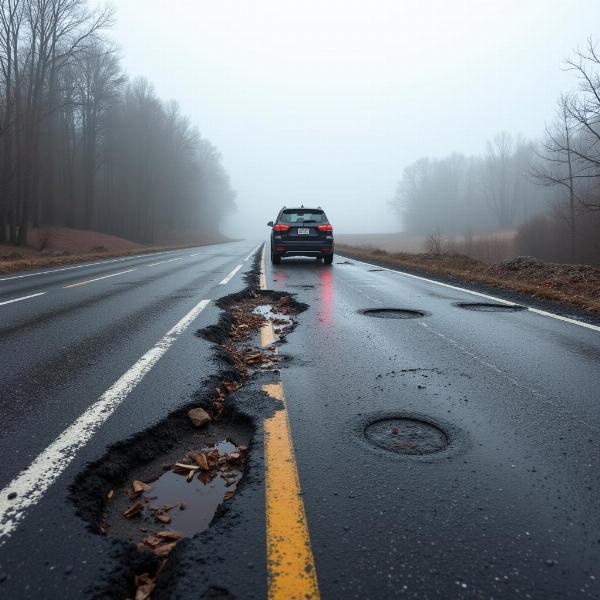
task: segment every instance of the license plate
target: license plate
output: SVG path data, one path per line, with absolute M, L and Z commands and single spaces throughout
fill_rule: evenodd
M 297 233 L 298 231 L 298 235 L 308 235 L 310 234 L 310 230 L 307 228 L 298 228 Z

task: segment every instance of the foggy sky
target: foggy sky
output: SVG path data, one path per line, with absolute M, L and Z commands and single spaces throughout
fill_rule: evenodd
M 176 99 L 205 136 L 218 146 L 237 193 L 238 212 L 228 221 L 226 233 L 255 238 L 267 234 L 266 224 L 283 204 L 323 205 L 338 233 L 398 231 L 402 227 L 387 204 L 406 165 L 423 155 L 440 156 L 451 152 L 482 153 L 487 139 L 503 129 L 535 138 L 542 134 L 545 122 L 551 121 L 559 94 L 575 85 L 572 75 L 564 71 L 563 59 L 590 35 L 600 38 L 600 3 L 596 0 L 501 0 L 497 1 L 421 0 L 254 0 L 115 0 L 113 4 L 118 22 L 112 36 L 120 46 L 128 75 L 147 76 L 163 99 Z

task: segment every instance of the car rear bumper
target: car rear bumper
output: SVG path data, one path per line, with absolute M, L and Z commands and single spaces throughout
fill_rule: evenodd
M 333 239 L 328 240 L 310 241 L 303 242 L 293 241 L 283 241 L 275 240 L 272 247 L 273 252 L 282 256 L 322 256 L 331 255 L 334 250 Z

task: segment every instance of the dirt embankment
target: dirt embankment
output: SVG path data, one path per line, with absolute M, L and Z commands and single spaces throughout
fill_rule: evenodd
M 406 268 L 424 273 L 451 277 L 467 282 L 489 285 L 532 296 L 536 298 L 572 304 L 594 314 L 600 314 L 600 269 L 586 265 L 545 263 L 531 257 L 516 257 L 492 265 L 461 255 L 445 255 L 435 256 L 427 254 L 389 253 L 383 250 L 362 248 L 338 244 L 335 249 L 344 255 L 393 267 Z
M 32 229 L 28 237 L 28 246 L 18 247 L 6 244 L 0 244 L 0 274 L 48 267 L 68 265 L 98 259 L 147 253 L 228 241 L 222 236 L 214 235 L 210 237 L 184 237 L 176 242 L 157 245 L 143 245 L 115 236 L 96 232 L 58 227 L 49 227 L 40 229 Z

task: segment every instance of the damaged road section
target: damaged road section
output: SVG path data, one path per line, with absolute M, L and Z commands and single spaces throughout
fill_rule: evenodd
M 91 465 L 77 479 L 72 489 L 71 497 L 79 515 L 88 522 L 93 533 L 113 539 L 121 569 L 111 575 L 95 597 L 144 599 L 166 597 L 185 569 L 178 566 L 178 558 L 184 556 L 188 540 L 213 527 L 228 511 L 227 506 L 244 486 L 253 462 L 253 439 L 264 418 L 279 409 L 252 381 L 277 372 L 283 358 L 275 349 L 296 325 L 295 316 L 306 308 L 287 294 L 250 289 L 223 298 L 216 303 L 223 311 L 218 323 L 197 333 L 215 344 L 215 360 L 221 370 L 219 374 L 204 382 L 202 390 L 195 394 L 193 403 L 174 412 L 154 427 L 110 448 L 103 459 Z M 273 340 L 267 347 L 260 343 L 260 330 L 267 323 L 272 324 Z M 207 582 L 206 589 L 213 589 L 215 581 Z M 194 555 L 194 559 L 204 562 L 207 558 Z

